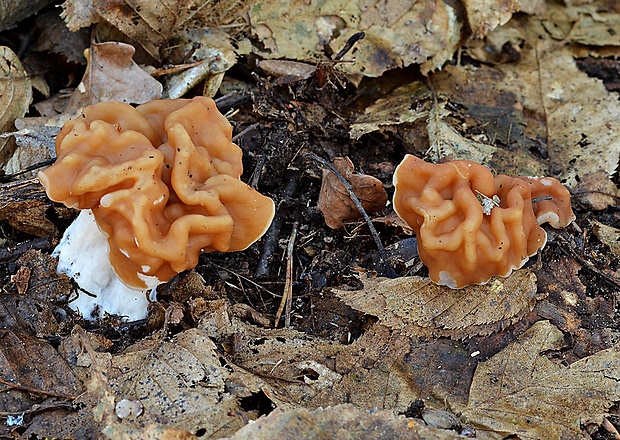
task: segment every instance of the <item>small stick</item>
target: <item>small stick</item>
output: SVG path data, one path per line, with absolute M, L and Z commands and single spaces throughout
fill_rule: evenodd
M 366 212 L 358 198 L 355 194 L 350 184 L 338 170 L 324 159 L 313 153 L 308 153 L 307 155 L 327 168 L 334 174 L 345 188 L 356 207 L 366 222 L 377 247 L 386 277 L 394 278 L 398 276 L 389 263 L 387 254 L 378 234 L 370 218 Z
M 271 258 L 278 248 L 278 241 L 283 222 L 283 217 L 281 213 L 280 204 L 293 197 L 297 188 L 297 179 L 293 172 L 288 171 L 285 176 L 287 183 L 280 196 L 280 202 L 278 206 L 275 218 L 265 235 L 263 249 L 257 265 L 255 276 L 258 278 L 269 277 L 269 263 Z
M 0 261 L 2 261 L 20 256 L 27 251 L 33 249 L 38 250 L 42 250 L 51 249 L 53 246 L 51 239 L 47 237 L 40 237 L 19 244 L 15 246 L 11 247 L 4 248 L 0 248 Z
M 620 440 L 620 434 L 613 424 L 605 417 L 603 420 L 602 427 L 608 432 L 612 435 L 615 440 Z
M 334 58 L 334 60 L 341 60 L 352 48 L 355 43 L 360 40 L 364 39 L 365 35 L 364 31 L 353 34 L 349 39 L 348 39 L 345 45 L 338 53 Z
M 285 326 L 287 329 L 290 325 L 290 318 L 292 298 L 293 262 L 294 243 L 296 238 L 298 223 L 295 221 L 287 247 L 287 255 L 286 278 L 283 296 L 274 321 L 274 325 L 276 327 L 284 310 L 285 315 Z
M 10 382 L 0 379 L 0 383 L 9 387 L 4 390 L 12 389 L 38 395 L 56 397 L 68 400 L 75 400 L 78 396 L 69 395 L 58 393 L 51 391 L 47 391 L 24 386 Z

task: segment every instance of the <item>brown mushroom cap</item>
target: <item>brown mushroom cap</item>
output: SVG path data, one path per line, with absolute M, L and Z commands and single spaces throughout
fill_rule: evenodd
M 485 283 L 494 275 L 507 276 L 515 269 L 519 268 L 546 243 L 546 233 L 538 224 L 548 222 L 557 227 L 564 227 L 575 218 L 571 210 L 569 191 L 553 178 L 516 178 L 503 175 L 494 176 L 488 168 L 474 162 L 457 160 L 441 164 L 431 164 L 408 154 L 394 172 L 395 191 L 393 203 L 396 213 L 413 228 L 417 235 L 419 255 L 428 268 L 430 276 L 434 282 L 454 288 L 460 288 L 467 285 Z M 532 196 L 551 199 L 532 203 Z
M 261 237 L 271 223 L 275 211 L 274 202 L 239 180 L 242 170 L 241 149 L 232 142 L 232 128 L 210 98 L 198 97 L 191 100 L 184 99 L 155 101 L 135 107 L 115 102 L 100 103 L 86 108 L 81 116 L 65 124 L 56 140 L 57 162 L 38 175 L 51 199 L 79 209 L 92 209 L 99 226 L 108 236 L 111 263 L 120 279 L 130 286 L 144 288 L 144 276 L 155 277 L 163 282 L 180 272 L 195 266 L 201 252 L 243 250 Z

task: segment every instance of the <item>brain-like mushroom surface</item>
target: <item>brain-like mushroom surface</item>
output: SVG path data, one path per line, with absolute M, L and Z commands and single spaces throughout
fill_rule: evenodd
M 395 191 L 393 203 L 396 213 L 413 228 L 417 235 L 419 256 L 429 269 L 430 278 L 435 282 L 453 288 L 460 288 L 468 285 L 485 283 L 493 276 L 507 276 L 515 269 L 522 267 L 530 256 L 534 255 L 546 244 L 546 232 L 539 225 L 546 222 L 557 228 L 566 226 L 575 219 L 570 203 L 570 194 L 562 184 L 553 178 L 511 177 L 504 175 L 494 176 L 488 168 L 470 161 L 457 160 L 439 164 L 432 164 L 408 154 L 394 172 Z
M 242 151 L 232 140 L 232 128 L 224 116 L 219 113 L 213 100 L 204 98 L 153 101 L 134 108 L 130 105 L 114 102 L 101 103 L 85 108 L 82 115 L 64 125 L 56 140 L 57 162 L 38 175 L 51 199 L 79 209 L 91 209 L 100 228 L 108 237 L 110 261 L 117 275 L 126 285 L 144 289 L 146 277 L 154 277 L 163 283 L 181 271 L 195 267 L 202 252 L 243 250 L 261 237 L 270 224 L 275 211 L 273 201 L 242 182 Z

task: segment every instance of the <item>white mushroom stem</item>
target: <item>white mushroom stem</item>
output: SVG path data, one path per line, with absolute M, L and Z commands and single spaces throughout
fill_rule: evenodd
M 88 320 L 93 320 L 103 317 L 106 313 L 122 316 L 128 321 L 134 321 L 146 318 L 148 302 L 155 300 L 156 288 L 160 281 L 155 278 L 144 279 L 149 289 L 135 289 L 124 284 L 117 276 L 109 260 L 109 248 L 106 235 L 99 228 L 90 210 L 83 210 L 65 232 L 61 240 L 52 255 L 59 258 L 57 271 L 72 277 L 79 287 L 78 298 L 70 303 L 70 307 L 79 312 Z

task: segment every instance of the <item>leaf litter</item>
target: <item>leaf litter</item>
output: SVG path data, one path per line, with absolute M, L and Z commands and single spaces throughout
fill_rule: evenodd
M 66 304 L 82 292 L 56 273 L 49 252 L 71 213 L 38 198 L 18 195 L 34 183 L 2 184 L 3 268 L 0 325 L 5 344 L 0 347 L 0 409 L 22 421 L 2 430 L 13 435 L 89 438 L 260 438 L 282 432 L 285 439 L 300 431 L 320 436 L 416 438 L 501 438 L 515 434 L 523 438 L 605 438 L 599 432 L 613 432 L 613 404 L 619 401 L 617 344 L 620 337 L 615 307 L 618 283 L 617 138 L 618 101 L 602 81 L 583 73 L 574 58 L 617 54 L 617 11 L 612 6 L 522 3 L 524 14 L 514 17 L 516 2 L 489 5 L 475 0 L 464 2 L 463 12 L 440 0 L 350 3 L 210 2 L 208 7 L 187 2 L 171 4 L 123 3 L 122 9 L 94 0 L 64 3 L 64 15 L 71 30 L 93 25 L 99 39 L 111 23 L 130 39 L 91 42 L 89 65 L 66 110 L 66 91 L 36 103 L 42 116 L 22 119 L 30 103 L 26 58 L 7 52 L 13 74 L 2 84 L 23 90 L 5 104 L 19 110 L 8 121 L 32 131 L 16 135 L 20 148 L 37 138 L 50 140 L 48 129 L 61 126 L 69 111 L 103 99 L 138 103 L 161 95 L 214 94 L 231 74 L 245 92 L 221 97 L 220 105 L 231 112 L 240 145 L 254 168 L 253 182 L 280 196 L 281 229 L 299 221 L 294 264 L 292 328 L 270 329 L 283 281 L 278 265 L 282 252 L 266 257 L 268 278 L 253 278 L 255 247 L 244 257 L 214 257 L 162 289 L 147 322 L 128 324 L 110 316 L 84 331 Z M 506 278 L 454 292 L 430 284 L 397 223 L 380 217 L 375 220 L 391 260 L 405 276 L 389 279 L 372 277 L 376 254 L 362 227 L 329 231 L 321 214 L 336 215 L 335 226 L 354 212 L 341 189 L 302 159 L 308 150 L 347 162 L 340 171 L 349 181 L 391 192 L 391 171 L 406 152 L 434 159 L 473 158 L 503 173 L 558 176 L 575 192 L 578 211 L 579 226 L 554 234 L 537 263 Z M 279 188 L 280 173 L 260 175 L 272 163 L 300 187 Z M 43 252 L 16 246 L 25 234 L 38 234 Z M 330 61 L 359 30 L 365 32 L 339 64 Z M 58 43 L 36 50 L 55 51 L 76 61 L 80 56 Z M 37 161 L 16 156 L 10 173 Z M 380 209 L 385 205 L 386 191 L 367 196 Z M 257 77 L 256 65 L 275 80 Z M 275 235 L 273 248 L 288 247 Z M 346 267 L 371 266 L 361 274 Z M 353 162 L 364 174 L 353 173 Z

